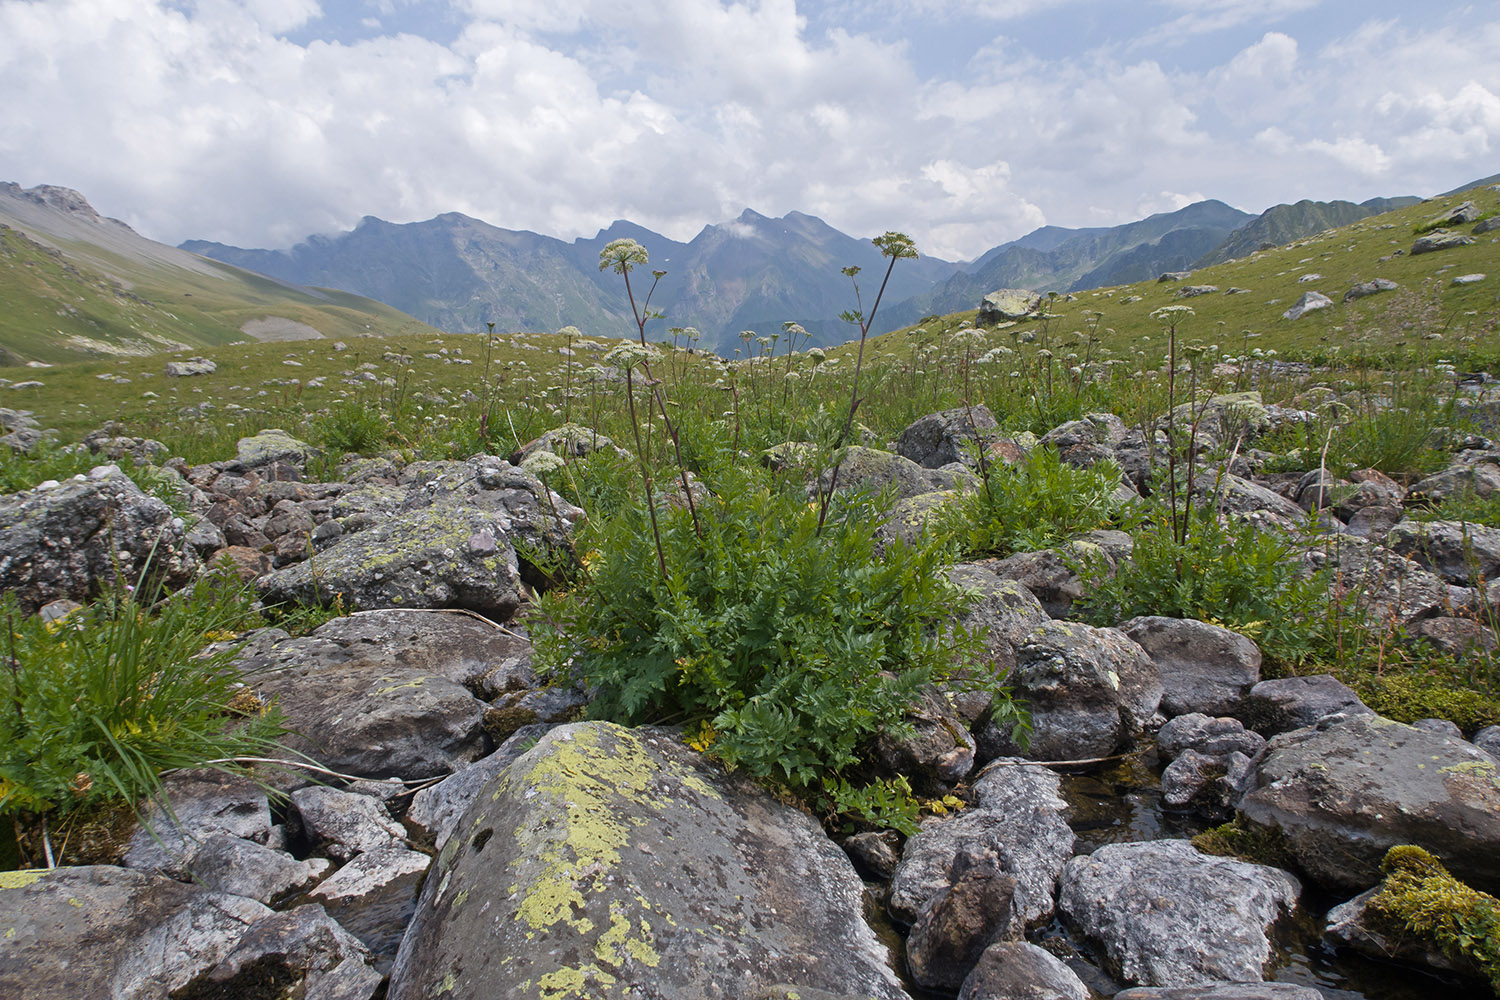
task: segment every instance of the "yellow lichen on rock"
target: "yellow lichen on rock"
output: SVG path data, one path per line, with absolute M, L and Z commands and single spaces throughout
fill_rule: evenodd
M 0 871 L 0 889 L 20 889 L 32 884 L 47 874 L 47 869 L 30 869 L 32 870 L 9 871 Z

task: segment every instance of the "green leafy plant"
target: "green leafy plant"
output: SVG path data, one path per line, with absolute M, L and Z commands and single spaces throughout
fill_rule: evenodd
M 1111 461 L 1080 469 L 1061 461 L 1054 449 L 1039 446 L 1015 466 L 996 464 L 988 467 L 985 488 L 965 495 L 950 507 L 950 515 L 938 532 L 954 539 L 965 556 L 1009 555 L 1014 552 L 1047 548 L 1085 532 L 1118 524 L 1126 508 L 1115 492 L 1121 479 L 1118 467 Z
M 1329 652 L 1337 644 L 1339 628 L 1357 624 L 1355 611 L 1342 606 L 1331 592 L 1327 574 L 1304 572 L 1298 558 L 1300 539 L 1277 532 L 1266 532 L 1200 507 L 1191 513 L 1192 522 L 1184 541 L 1178 539 L 1182 515 L 1158 508 L 1136 534 L 1133 553 L 1112 576 L 1093 566 L 1091 589 L 1074 608 L 1087 621 L 1110 626 L 1135 616 L 1152 615 L 1191 618 L 1217 623 L 1251 637 L 1274 665 L 1292 667 Z
M 368 455 L 385 445 L 388 441 L 389 427 L 378 406 L 360 399 L 341 400 L 331 406 L 327 414 L 314 420 L 312 426 L 314 442 L 336 455 L 347 454 Z
M 579 679 L 594 691 L 591 714 L 629 724 L 667 722 L 685 725 L 703 748 L 730 766 L 809 795 L 860 761 L 862 745 L 879 730 L 902 732 L 904 712 L 923 686 L 960 671 L 974 651 L 971 639 L 944 626 L 964 598 L 940 571 L 939 553 L 891 544 L 879 560 L 874 555 L 879 513 L 868 497 L 841 500 L 819 534 L 819 512 L 796 492 L 772 492 L 761 471 L 729 468 L 715 478 L 713 494 L 703 504 L 701 537 L 680 505 L 665 508 L 658 523 L 666 573 L 657 566 L 658 555 L 645 513 L 632 507 L 593 529 L 585 593 L 565 599 L 549 593 L 533 626 L 539 659 L 552 673 Z
M 239 629 L 259 623 L 246 590 L 230 577 L 211 576 L 178 593 L 156 600 L 124 587 L 54 623 L 23 614 L 12 593 L 0 597 L 0 614 L 7 622 L 6 668 L 0 671 L 0 812 L 18 823 L 64 822 L 74 815 L 111 802 L 133 803 L 158 791 L 163 770 L 204 766 L 232 769 L 231 759 L 268 753 L 282 731 L 278 714 L 255 701 L 228 666 L 236 650 L 227 643 L 205 654 L 206 645 L 231 638 Z

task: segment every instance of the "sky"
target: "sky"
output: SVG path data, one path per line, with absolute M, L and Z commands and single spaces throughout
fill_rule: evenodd
M 1500 3 L 1388 0 L 653 0 L 0 0 L 0 180 L 74 187 L 105 213 L 164 243 L 197 238 L 268 249 L 350 229 L 365 215 L 406 223 L 450 212 L 572 240 L 625 218 L 682 241 L 749 208 L 770 217 L 801 210 L 861 238 L 892 229 L 910 233 L 923 253 L 963 261 L 1041 226 L 1112 226 L 1213 197 L 1255 214 L 1278 202 L 1437 194 L 1500 169 Z

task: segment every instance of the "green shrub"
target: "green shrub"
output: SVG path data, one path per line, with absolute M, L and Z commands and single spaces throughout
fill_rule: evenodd
M 1384 919 L 1399 938 L 1412 934 L 1435 945 L 1441 952 L 1461 966 L 1468 966 L 1489 979 L 1492 988 L 1500 994 L 1500 899 L 1474 889 L 1453 877 L 1437 858 L 1417 846 L 1401 845 L 1390 848 L 1381 864 L 1385 879 L 1369 905 L 1371 911 Z
M 549 672 L 579 678 L 595 692 L 591 714 L 629 724 L 656 722 L 684 724 L 697 745 L 732 767 L 810 795 L 860 761 L 861 746 L 879 730 L 901 731 L 904 713 L 922 686 L 959 672 L 974 652 L 972 640 L 945 627 L 965 598 L 941 571 L 939 553 L 893 544 L 877 559 L 874 536 L 880 515 L 866 497 L 837 501 L 820 535 L 818 509 L 798 491 L 772 492 L 759 470 L 731 468 L 716 478 L 714 495 L 699 501 L 700 538 L 688 510 L 666 505 L 658 517 L 664 576 L 646 514 L 633 506 L 591 529 L 583 546 L 590 576 L 579 595 L 545 595 L 534 631 L 539 661 Z
M 1263 532 L 1233 519 L 1222 520 L 1212 511 L 1197 507 L 1192 513 L 1185 543 L 1174 539 L 1168 512 L 1159 510 L 1135 536 L 1134 554 L 1111 577 L 1093 566 L 1091 589 L 1074 609 L 1087 621 L 1110 626 L 1135 616 L 1154 615 L 1199 619 L 1219 624 L 1252 638 L 1272 666 L 1294 667 L 1328 651 L 1336 644 L 1339 629 L 1355 625 L 1354 612 L 1339 605 L 1331 593 L 1326 572 L 1307 574 L 1300 566 L 1298 538 L 1276 532 Z
M 379 407 L 366 401 L 351 399 L 335 403 L 324 416 L 317 418 L 313 423 L 314 442 L 332 453 L 368 455 L 385 445 L 389 439 L 390 428 Z
M 1119 524 L 1125 506 L 1115 493 L 1121 477 L 1118 467 L 1110 461 L 1090 468 L 1076 468 L 1061 461 L 1053 448 L 1038 447 L 1016 466 L 998 464 L 989 467 L 985 488 L 965 496 L 952 506 L 950 516 L 939 532 L 953 538 L 966 556 L 1008 555 L 1014 552 L 1044 549 L 1087 531 Z
M 258 621 L 244 587 L 229 577 L 206 577 L 193 586 L 153 604 L 125 588 L 52 624 L 22 613 L 13 594 L 0 596 L 0 614 L 7 622 L 6 669 L 0 671 L 0 814 L 14 817 L 62 817 L 113 801 L 132 803 L 158 789 L 160 772 L 239 756 L 265 754 L 281 731 L 278 715 L 252 702 L 227 668 L 233 647 L 202 654 L 204 647 Z

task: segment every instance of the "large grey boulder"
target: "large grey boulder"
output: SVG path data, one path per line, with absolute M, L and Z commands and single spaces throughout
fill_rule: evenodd
M 1074 835 L 1066 820 L 1066 805 L 1061 797 L 1059 776 L 1045 768 L 1011 759 L 990 764 L 973 783 L 973 805 L 954 816 L 929 818 L 907 843 L 891 882 L 888 908 L 897 921 L 912 923 L 925 905 L 952 885 L 954 867 L 965 850 L 995 857 L 1001 871 L 1015 878 L 1014 908 L 1023 925 L 1036 926 L 1053 915 L 1057 876 L 1073 851 Z
M 1332 716 L 1315 727 L 1287 732 L 1273 739 L 1255 767 L 1239 809 L 1243 818 L 1261 826 L 1278 828 L 1301 867 L 1319 882 L 1345 890 L 1362 890 L 1380 881 L 1380 863 L 1390 846 L 1413 843 L 1438 856 L 1455 876 L 1487 892 L 1500 888 L 1500 779 L 1494 759 L 1468 742 L 1372 716 Z
M 308 901 L 319 904 L 342 927 L 358 938 L 372 953 L 376 970 L 387 974 L 415 909 L 422 881 L 432 861 L 429 856 L 398 846 L 388 846 L 361 853 L 307 896 Z
M 1062 874 L 1058 905 L 1068 920 L 1100 946 L 1100 954 L 1112 975 L 1127 983 L 1148 986 L 1181 986 L 1219 981 L 1260 982 L 1272 957 L 1271 930 L 1294 909 L 1302 888 L 1294 877 L 1278 869 L 1202 854 L 1184 840 L 1164 840 L 1146 843 L 1111 844 L 1070 861 Z
M 83 997 L 164 998 L 225 959 L 251 925 L 272 914 L 268 907 L 247 898 L 203 890 L 156 874 L 104 866 L 2 873 L 0 877 L 0 922 L 8 931 L 0 936 L 0 995 L 31 1000 L 76 1000 Z
M 1118 627 L 1145 650 L 1157 667 L 1163 688 L 1161 707 L 1168 716 L 1193 712 L 1216 715 L 1228 712 L 1260 678 L 1261 652 L 1252 640 L 1223 627 L 1195 620 L 1149 616 L 1131 619 Z
M 1363 704 L 1356 692 L 1331 675 L 1321 674 L 1272 679 L 1255 684 L 1235 712 L 1236 717 L 1253 730 L 1268 737 L 1314 725 L 1322 718 L 1339 713 L 1347 715 L 1374 715 L 1373 711 Z
M 1212 718 L 1201 713 L 1190 713 L 1172 718 L 1157 732 L 1157 745 L 1162 755 L 1169 760 L 1175 759 L 1189 749 L 1205 755 L 1225 755 L 1238 752 L 1248 757 L 1254 757 L 1266 744 L 1265 738 L 1244 726 L 1238 719 L 1227 717 Z
M 187 377 L 213 374 L 217 369 L 216 363 L 209 359 L 198 356 L 179 361 L 168 361 L 165 366 L 165 374 L 170 377 Z
M 1095 543 L 1081 540 L 1073 540 L 1055 548 L 1015 553 L 992 564 L 992 571 L 1001 578 L 1013 580 L 1021 584 L 1037 598 L 1048 615 L 1061 618 L 1067 615 L 1073 604 L 1085 595 L 1093 571 L 1112 575 L 1116 564 L 1103 547 Z
M 555 728 L 495 780 L 475 802 L 435 862 L 391 975 L 389 1000 L 424 1000 L 441 992 L 471 998 L 528 998 L 652 996 L 667 1000 L 768 995 L 778 983 L 887 1000 L 906 998 L 888 964 L 887 954 L 861 916 L 862 885 L 846 857 L 807 815 L 777 802 L 763 790 L 711 766 L 671 733 L 586 722 Z
M 1163 691 L 1155 664 L 1133 640 L 1117 629 L 1097 628 L 1079 623 L 1054 621 L 1037 626 L 1016 649 L 1016 667 L 1009 679 L 1013 697 L 1026 703 L 1031 715 L 1032 735 L 1022 755 L 1033 760 L 1068 760 L 1106 756 L 1122 746 L 1155 715 Z M 1016 752 L 1005 749 L 1003 738 L 998 747 L 1002 752 Z
M 0 589 L 15 594 L 23 611 L 29 614 L 55 599 L 86 600 L 113 583 L 135 586 L 149 567 L 149 580 L 158 580 L 173 588 L 187 582 L 198 565 L 197 555 L 185 541 L 185 525 L 164 502 L 142 492 L 116 465 L 102 465 L 62 483 L 0 497 Z
M 134 830 L 124 849 L 123 865 L 186 879 L 192 859 L 206 841 L 221 835 L 265 845 L 271 832 L 271 812 L 265 791 L 247 778 L 210 770 L 177 772 L 164 778 L 159 799 L 143 804 L 145 823 Z
M 1291 321 L 1296 321 L 1311 312 L 1322 310 L 1328 308 L 1333 305 L 1333 301 L 1328 296 L 1316 291 L 1308 291 L 1294 305 L 1282 314 L 1282 318 Z
M 371 964 L 368 948 L 313 903 L 270 915 L 252 926 L 223 960 L 192 984 L 197 996 L 241 997 L 266 988 L 267 978 L 281 987 L 286 997 L 303 997 L 309 1000 L 369 1000 L 380 985 L 382 976 Z
M 838 468 L 837 482 L 833 482 L 833 468 L 823 470 L 817 488 L 825 492 L 832 484 L 838 491 L 855 490 L 879 491 L 891 489 L 899 500 L 907 500 L 930 493 L 949 485 L 934 481 L 934 472 L 901 455 L 861 445 L 852 445 L 845 449 L 844 457 Z
M 1464 234 L 1451 232 L 1446 230 L 1438 230 L 1419 237 L 1413 244 L 1409 253 L 1413 256 L 1450 249 L 1474 243 L 1473 238 Z
M 985 295 L 980 305 L 977 321 L 980 326 L 1020 320 L 1041 310 L 1042 295 L 1033 291 L 1017 289 L 999 289 Z
M 1445 469 L 1413 484 L 1409 492 L 1410 499 L 1436 504 L 1465 493 L 1471 493 L 1480 498 L 1486 498 L 1500 491 L 1500 466 L 1491 456 L 1474 462 L 1456 462 Z
M 926 468 L 934 469 L 956 462 L 972 466 L 977 464 L 976 454 L 999 438 L 998 423 L 989 409 L 982 404 L 925 415 L 906 427 L 898 438 L 896 453 Z
M 263 699 L 276 701 L 292 731 L 283 742 L 339 772 L 366 777 L 428 778 L 449 773 L 481 756 L 487 748 L 483 726 L 486 706 L 460 681 L 483 686 L 489 668 L 503 663 L 513 647 L 506 636 L 488 625 L 452 615 L 430 613 L 425 617 L 384 615 L 372 625 L 334 620 L 305 637 L 293 639 L 272 631 L 247 645 L 235 664 Z M 434 638 L 445 622 L 455 636 L 450 642 Z
M 1350 287 L 1343 297 L 1344 302 L 1348 302 L 1380 293 L 1380 292 L 1397 290 L 1399 286 L 1396 282 L 1383 278 L 1378 278 L 1368 281 L 1356 283 Z
M 1336 592 L 1350 594 L 1375 621 L 1411 624 L 1422 619 L 1450 612 L 1453 607 L 1467 605 L 1473 594 L 1466 588 L 1450 585 L 1434 573 L 1383 546 L 1349 535 L 1328 535 L 1320 544 L 1309 549 L 1304 556 L 1305 565 L 1312 570 L 1326 570 Z
M 316 449 L 279 428 L 268 428 L 257 434 L 238 440 L 236 458 L 231 465 L 235 472 L 281 463 L 300 466 L 316 453 Z

